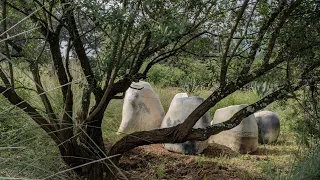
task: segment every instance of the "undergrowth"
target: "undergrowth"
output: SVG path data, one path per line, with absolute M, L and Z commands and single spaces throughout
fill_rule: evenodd
M 44 178 L 56 174 L 55 179 L 66 179 L 75 178 L 71 172 L 58 174 L 67 168 L 64 164 L 57 148 L 53 141 L 32 121 L 21 111 L 10 105 L 2 96 L 0 107 L 0 170 L 0 177 L 7 178 L 26 178 L 35 179 Z M 251 175 L 257 173 L 264 177 L 283 177 L 291 173 L 292 168 L 292 164 L 297 164 L 302 156 L 300 151 L 304 150 L 295 139 L 294 124 L 297 117 L 298 108 L 293 100 L 287 100 L 274 103 L 265 108 L 275 112 L 279 117 L 281 121 L 281 134 L 277 143 L 265 147 L 259 146 L 260 155 L 265 156 L 265 148 L 268 153 L 268 160 L 257 160 L 256 156 L 247 155 L 230 158 L 226 157 L 214 158 L 201 158 L 201 161 L 209 161 L 219 163 L 228 166 L 246 168 Z M 116 133 L 121 121 L 122 108 L 123 100 L 112 100 L 109 105 L 106 111 L 102 126 L 103 132 L 103 137 L 110 142 L 114 143 L 124 135 L 117 135 Z M 245 91 L 238 91 L 230 95 L 215 106 L 209 110 L 212 119 L 216 110 L 223 107 L 239 104 L 249 104 L 259 100 L 259 96 L 251 90 Z M 172 99 L 176 93 L 182 92 L 182 88 L 166 87 L 153 85 L 155 91 L 159 97 L 166 113 L 168 109 Z M 40 110 L 43 109 L 40 100 L 35 92 L 31 95 L 27 90 L 19 89 L 18 93 L 29 101 Z M 59 96 L 60 89 L 58 88 L 49 92 L 56 112 L 62 111 L 61 101 L 62 97 Z M 81 88 L 83 84 L 81 80 L 73 89 L 75 100 L 74 109 L 76 110 L 80 106 Z M 57 87 L 56 79 L 49 76 L 44 76 L 44 80 L 45 89 L 53 89 Z M 205 98 L 213 92 L 199 88 L 196 91 L 191 93 L 190 96 L 196 95 Z M 159 166 L 158 173 L 158 177 L 163 177 L 162 167 Z M 22 74 L 18 74 L 24 81 L 28 82 L 27 78 Z M 81 79 L 82 75 L 74 75 L 76 79 Z M 300 172 L 299 168 L 293 172 Z M 311 157 L 319 157 L 315 155 Z

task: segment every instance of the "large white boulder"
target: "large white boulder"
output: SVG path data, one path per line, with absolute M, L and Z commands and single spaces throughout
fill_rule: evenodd
M 164 110 L 162 105 L 158 97 L 148 82 L 140 81 L 138 83 L 134 82 L 132 83 L 130 88 L 126 91 L 124 99 L 122 115 L 122 121 L 118 130 L 118 134 L 121 133 L 125 133 L 127 134 L 138 131 L 144 131 L 156 129 L 160 128 L 164 115 Z
M 227 146 L 228 147 L 237 152 L 245 154 L 246 153 L 250 153 L 256 151 L 258 146 L 258 128 L 254 114 L 250 116 L 242 120 L 242 122 L 237 126 L 229 130 L 221 132 L 215 135 L 210 136 L 209 143 L 215 143 Z M 212 125 L 219 123 L 224 122 L 230 119 L 234 114 L 247 106 L 245 103 L 240 105 L 236 105 L 230 106 L 216 110 L 214 117 L 211 123 Z
M 191 113 L 197 107 L 205 100 L 199 97 L 190 97 L 185 93 L 178 93 L 173 99 L 171 103 L 168 111 L 161 124 L 161 128 L 165 128 L 174 126 L 183 123 L 185 120 Z M 164 147 L 170 151 L 186 154 L 198 154 L 202 152 L 208 145 L 208 140 L 204 141 L 187 141 L 183 143 L 165 144 L 164 143 Z M 210 125 L 210 117 L 209 113 L 204 114 L 193 127 L 195 128 L 204 128 Z
M 257 122 L 259 133 L 259 137 L 258 139 L 259 143 L 264 144 L 268 144 L 276 141 L 279 135 L 280 131 L 280 121 L 277 115 L 274 113 L 270 111 L 265 110 L 265 111 L 256 112 L 254 115 L 255 115 Z

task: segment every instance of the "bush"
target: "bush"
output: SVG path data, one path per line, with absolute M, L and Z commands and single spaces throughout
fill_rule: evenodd
M 202 63 L 198 61 L 194 61 L 186 60 L 188 61 L 180 60 L 179 62 L 175 62 L 175 64 L 157 64 L 152 67 L 149 72 L 147 81 L 151 82 L 156 85 L 160 85 L 164 87 L 180 87 L 182 88 L 186 86 L 186 84 L 193 83 L 195 86 L 209 88 L 213 85 L 214 79 L 212 73 L 207 68 L 206 64 Z
M 318 145 L 316 149 L 312 152 L 303 160 L 294 168 L 292 175 L 292 180 L 300 180 L 302 179 L 307 180 L 311 180 L 320 179 L 320 145 Z
M 255 102 L 259 100 L 259 98 L 257 94 L 256 94 L 252 91 L 237 91 L 232 94 L 228 96 L 219 102 L 212 108 L 209 111 L 212 119 L 216 110 L 221 108 L 233 105 L 246 104 L 250 104 Z M 200 91 L 199 96 L 202 97 L 208 97 L 211 93 L 210 91 L 204 90 L 205 91 Z
M 171 86 L 176 87 L 177 87 L 180 85 L 180 81 L 187 75 L 180 69 L 175 67 L 171 67 L 159 64 L 155 64 L 150 70 L 148 74 L 148 81 L 154 83 L 152 84 L 161 85 L 165 87 Z

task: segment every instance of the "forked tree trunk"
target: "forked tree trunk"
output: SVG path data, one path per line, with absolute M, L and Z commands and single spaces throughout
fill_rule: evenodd
M 99 112 L 94 118 L 94 119 L 81 127 L 79 129 L 75 134 L 81 134 L 75 138 L 66 139 L 67 136 L 63 136 L 63 130 L 61 133 L 62 137 L 60 139 L 61 143 L 59 147 L 59 150 L 63 160 L 69 168 L 73 168 L 73 171 L 81 178 L 92 180 L 100 180 L 105 179 L 104 175 L 107 168 L 104 162 L 99 160 L 106 157 L 106 153 L 103 140 L 101 126 L 103 117 L 103 113 Z

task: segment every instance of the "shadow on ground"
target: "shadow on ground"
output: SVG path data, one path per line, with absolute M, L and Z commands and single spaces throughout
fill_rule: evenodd
M 224 156 L 225 157 L 231 158 L 239 156 L 239 154 L 224 146 L 215 144 L 210 146 L 199 156 L 186 155 L 170 152 L 163 148 L 162 144 L 152 144 L 154 145 L 143 146 L 136 148 L 125 153 L 121 159 L 119 166 L 124 174 L 130 179 L 134 180 L 137 179 L 185 179 L 189 180 L 208 179 L 223 180 L 228 179 L 232 180 L 249 179 L 259 179 L 259 177 L 251 177 L 248 172 L 243 169 L 228 166 L 224 166 L 212 161 L 200 161 L 199 158 L 212 158 Z M 118 179 L 125 179 L 119 173 L 118 175 Z

